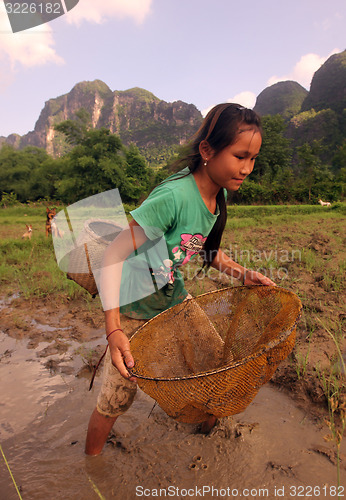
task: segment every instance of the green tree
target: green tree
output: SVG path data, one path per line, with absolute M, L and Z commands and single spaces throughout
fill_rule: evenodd
M 332 160 L 332 165 L 334 173 L 338 174 L 341 170 L 346 168 L 346 140 L 344 140 L 343 144 L 338 148 Z
M 301 174 L 301 178 L 305 183 L 308 189 L 308 200 L 311 201 L 312 195 L 312 188 L 321 175 L 322 165 L 319 155 L 320 146 L 317 141 L 314 141 L 313 145 L 306 143 L 301 146 L 297 148 L 297 154 L 299 162 L 299 170 Z
M 37 147 L 29 146 L 21 150 L 15 150 L 12 146 L 5 144 L 0 151 L 0 191 L 5 192 L 12 192 L 16 194 L 19 201 L 22 202 L 33 199 L 31 191 L 31 179 L 33 174 L 49 157 L 45 150 Z M 44 197 L 47 193 L 42 193 L 39 197 Z
M 79 140 L 79 144 L 72 149 L 62 160 L 62 177 L 57 183 L 57 192 L 59 197 L 66 203 L 72 203 L 78 200 L 117 187 L 121 194 L 124 185 L 126 176 L 125 169 L 126 164 L 123 145 L 118 137 L 105 128 L 84 131 L 84 133 Z
M 147 166 L 144 158 L 140 153 L 139 149 L 135 145 L 131 144 L 125 153 L 126 165 L 125 174 L 126 172 L 126 180 L 122 190 L 123 200 L 130 202 L 137 201 L 142 197 L 146 195 L 150 187 L 151 169 Z
M 280 178 L 285 170 L 290 169 L 292 153 L 289 140 L 283 136 L 286 126 L 284 119 L 280 115 L 268 116 L 263 117 L 262 121 L 263 137 L 263 141 L 259 156 L 256 160 L 254 170 L 251 175 L 251 179 L 267 185 Z
M 32 170 L 28 183 L 29 184 L 30 200 L 34 201 L 42 198 L 46 198 L 51 200 L 56 199 L 57 193 L 56 185 L 60 178 L 61 178 L 63 161 L 62 159 L 56 159 L 48 157 L 45 161 Z
M 230 192 L 228 195 L 228 201 L 235 203 L 254 204 L 264 201 L 266 188 L 258 183 L 248 178 L 242 185 L 239 191 L 235 192 Z
M 77 145 L 82 143 L 86 136 L 86 134 L 91 125 L 91 117 L 88 111 L 81 107 L 75 114 L 75 120 L 68 119 L 54 126 L 55 130 L 62 133 L 65 137 L 67 142 L 71 145 Z

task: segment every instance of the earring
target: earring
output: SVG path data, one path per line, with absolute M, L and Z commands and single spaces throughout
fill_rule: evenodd
M 207 166 L 207 160 L 206 158 L 203 165 L 206 166 Z

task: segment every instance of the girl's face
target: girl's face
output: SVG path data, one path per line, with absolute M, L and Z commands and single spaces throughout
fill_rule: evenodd
M 211 150 L 210 152 L 211 156 L 205 155 L 201 155 L 207 160 L 207 166 L 202 166 L 210 180 L 217 187 L 221 187 L 231 191 L 237 191 L 246 177 L 252 172 L 256 158 L 259 153 L 262 142 L 262 138 L 259 131 L 252 129 L 248 129 L 239 133 L 236 142 L 225 148 L 220 152 L 216 154 Z

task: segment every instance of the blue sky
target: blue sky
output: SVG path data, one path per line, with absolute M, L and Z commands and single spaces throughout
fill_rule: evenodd
M 33 129 L 46 100 L 69 92 L 79 81 L 101 79 L 113 90 L 123 90 L 137 86 L 147 89 L 165 101 L 181 100 L 194 104 L 202 111 L 219 102 L 235 100 L 252 108 L 256 96 L 268 85 L 281 80 L 293 79 L 309 89 L 312 75 L 331 54 L 344 50 L 345 15 L 346 7 L 344 0 L 292 0 L 285 2 L 270 0 L 238 2 L 227 0 L 80 0 L 77 6 L 65 15 L 49 23 L 27 31 L 13 34 L 3 4 L 0 0 L 0 135 L 6 136 L 14 132 L 22 135 Z

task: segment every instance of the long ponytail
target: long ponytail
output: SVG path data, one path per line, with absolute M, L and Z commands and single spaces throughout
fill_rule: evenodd
M 171 170 L 176 171 L 187 166 L 190 171 L 188 175 L 193 173 L 200 167 L 202 160 L 199 150 L 199 146 L 202 141 L 207 141 L 216 155 L 221 152 L 224 148 L 234 143 L 241 128 L 244 125 L 262 133 L 260 117 L 252 110 L 233 103 L 223 103 L 212 108 L 206 116 L 200 128 L 192 138 L 190 142 L 186 153 L 171 165 Z M 220 246 L 222 236 L 227 220 L 227 208 L 223 188 L 221 188 L 216 197 L 217 204 L 219 208 L 219 215 L 214 225 L 205 242 L 202 253 L 203 257 L 203 267 L 209 267 L 214 259 Z

